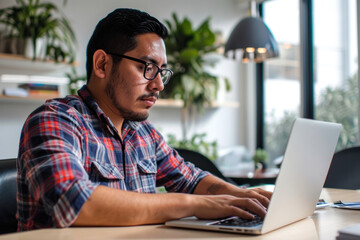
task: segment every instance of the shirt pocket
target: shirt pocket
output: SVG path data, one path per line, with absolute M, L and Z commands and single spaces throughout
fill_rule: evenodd
M 90 175 L 90 180 L 93 182 L 99 183 L 102 185 L 120 189 L 123 184 L 124 177 L 123 176 L 117 166 L 104 162 L 92 162 L 92 169 Z
M 139 179 L 141 187 L 141 192 L 152 193 L 154 193 L 156 189 L 156 178 L 157 168 L 155 163 L 157 158 L 153 157 L 150 159 L 144 159 L 138 162 L 137 161 L 137 166 L 139 175 Z

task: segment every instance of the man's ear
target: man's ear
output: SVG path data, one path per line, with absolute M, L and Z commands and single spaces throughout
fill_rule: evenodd
M 97 49 L 93 55 L 93 73 L 99 78 L 105 78 L 106 74 L 106 71 L 109 66 L 110 60 L 109 62 L 109 57 L 106 53 L 106 52 L 100 49 L 98 51 Z

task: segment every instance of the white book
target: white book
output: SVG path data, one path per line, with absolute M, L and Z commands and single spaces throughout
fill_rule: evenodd
M 3 89 L 3 93 L 5 96 L 20 97 L 28 97 L 29 95 L 28 91 L 24 89 L 20 88 L 12 88 L 8 87 L 10 88 L 5 88 Z

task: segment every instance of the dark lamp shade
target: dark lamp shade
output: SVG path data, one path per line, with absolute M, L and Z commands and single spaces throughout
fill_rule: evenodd
M 244 62 L 254 61 L 257 62 L 261 62 L 266 59 L 276 57 L 279 55 L 279 50 L 278 45 L 270 30 L 260 18 L 254 17 L 248 17 L 241 20 L 234 29 L 231 34 L 225 46 L 225 57 L 241 60 L 240 59 Z

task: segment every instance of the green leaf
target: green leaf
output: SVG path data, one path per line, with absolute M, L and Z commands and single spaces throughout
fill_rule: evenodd
M 187 18 L 185 18 L 182 23 L 181 25 L 182 31 L 185 35 L 191 35 L 193 34 L 192 25 L 189 19 Z
M 180 52 L 179 60 L 184 63 L 188 63 L 192 61 L 193 59 L 198 57 L 199 55 L 199 53 L 197 49 L 191 48 L 187 48 L 189 49 L 185 49 Z

